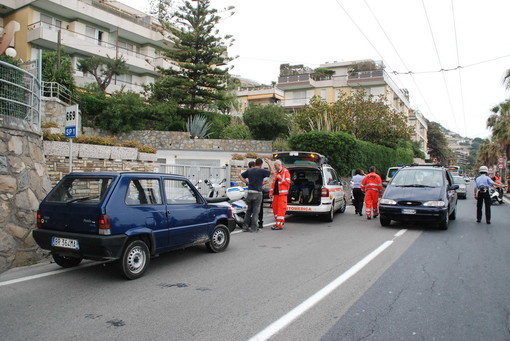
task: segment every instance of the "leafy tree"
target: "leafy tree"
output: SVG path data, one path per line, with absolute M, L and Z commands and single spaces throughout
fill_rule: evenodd
M 98 123 L 100 128 L 111 131 L 113 133 L 119 133 L 142 129 L 144 128 L 143 123 L 143 119 L 146 105 L 138 93 L 130 91 L 128 92 L 116 92 L 108 99 L 106 108 L 102 111 L 101 118 Z
M 226 85 L 228 70 L 217 67 L 223 65 L 232 59 L 226 56 L 227 48 L 227 43 L 231 40 L 231 36 L 220 37 L 215 27 L 221 18 L 216 9 L 210 8 L 210 0 L 196 0 L 194 5 L 190 1 L 184 0 L 182 5 L 174 13 L 168 8 L 169 4 L 165 1 L 159 1 L 159 10 L 161 22 L 165 32 L 170 32 L 169 39 L 173 42 L 173 46 L 169 46 L 162 51 L 164 55 L 174 66 L 166 69 L 159 67 L 159 72 L 163 75 L 151 87 L 152 96 L 159 101 L 175 101 L 178 105 L 178 110 L 188 115 L 215 110 L 215 102 L 224 100 L 226 96 Z
M 324 131 L 344 131 L 350 133 L 357 139 L 387 146 L 394 147 L 399 144 L 401 140 L 408 140 L 412 130 L 407 123 L 407 118 L 403 113 L 397 112 L 385 104 L 382 97 L 375 97 L 372 95 L 367 95 L 363 89 L 350 94 L 342 93 L 339 99 L 334 104 L 329 104 L 322 101 L 320 97 L 316 96 L 311 99 L 310 104 L 296 115 L 296 121 L 299 127 L 305 131 L 319 130 Z
M 104 91 L 99 91 L 97 84 L 92 83 L 85 86 L 84 92 L 77 92 L 77 96 L 79 101 L 79 104 L 82 115 L 81 117 L 83 126 L 97 127 L 100 121 L 100 117 L 104 109 L 106 108 L 108 100 L 105 95 Z
M 412 147 L 413 153 L 415 158 L 418 158 L 425 159 L 425 153 L 421 150 L 422 144 L 422 142 L 420 141 L 413 141 L 412 143 Z
M 126 62 L 122 57 L 113 59 L 109 57 L 94 56 L 89 58 L 80 60 L 78 63 L 77 68 L 84 73 L 89 73 L 93 75 L 101 91 L 105 91 L 111 82 L 113 78 L 113 76 L 118 75 L 126 74 L 128 71 L 128 67 L 126 66 Z
M 287 136 L 289 133 L 290 118 L 289 117 L 281 106 L 270 104 L 271 105 L 259 106 L 250 106 L 245 112 L 243 118 L 244 118 L 244 122 L 249 128 L 254 138 L 264 140 L 273 140 L 278 137 Z
M 440 124 L 436 122 L 432 122 L 427 120 L 428 129 L 427 133 L 428 145 L 428 149 L 429 155 L 433 158 L 437 158 L 439 162 L 445 164 L 453 162 L 454 155 L 452 150 L 448 146 L 447 140 L 442 130 Z
M 65 52 L 62 46 L 60 52 L 56 51 L 52 51 L 44 50 L 42 54 L 42 80 L 46 82 L 55 82 L 67 88 L 73 94 L 75 87 L 75 83 L 73 75 L 73 70 L 71 57 L 67 54 Z

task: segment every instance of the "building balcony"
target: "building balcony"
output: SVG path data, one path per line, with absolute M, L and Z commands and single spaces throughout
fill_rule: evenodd
M 382 70 L 370 70 L 372 71 L 367 71 L 353 72 L 349 73 L 347 80 L 347 84 L 351 86 L 360 84 L 360 86 L 375 85 L 383 84 L 387 83 L 385 76 L 385 72 Z
M 237 91 L 237 97 L 245 96 L 249 99 L 254 99 L 273 98 L 279 100 L 284 100 L 284 91 L 276 87 L 257 87 L 253 88 L 239 88 Z
M 144 73 L 157 74 L 155 66 L 160 64 L 164 66 L 163 62 L 159 61 L 160 58 L 155 55 L 148 55 L 142 54 L 134 50 L 129 50 L 94 38 L 68 29 L 63 29 L 53 25 L 41 22 L 37 22 L 29 25 L 28 27 L 27 42 L 51 50 L 56 50 L 58 45 L 58 32 L 61 31 L 60 44 L 65 47 L 67 53 L 92 56 L 98 56 L 114 58 L 117 57 L 122 57 L 126 60 L 126 64 L 131 71 L 137 73 Z

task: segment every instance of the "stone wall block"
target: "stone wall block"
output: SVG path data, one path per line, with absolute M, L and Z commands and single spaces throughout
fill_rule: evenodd
M 44 154 L 51 155 L 66 157 L 69 157 L 69 142 L 51 141 L 43 141 Z M 78 149 L 74 143 L 73 145 L 73 156 L 74 158 L 78 157 Z
M 76 144 L 76 148 L 79 150 L 78 155 L 78 157 L 83 158 L 91 158 L 106 159 L 110 159 L 112 147 L 110 146 L 95 145 L 83 144 Z
M 16 243 L 12 235 L 7 231 L 3 229 L 0 229 L 0 253 L 8 254 L 12 255 L 13 253 L 14 248 L 16 247 Z
M 14 173 L 20 174 L 24 169 L 25 171 L 26 166 L 25 164 L 20 157 L 16 156 L 8 156 L 7 158 L 9 166 L 9 169 Z
M 111 147 L 111 154 L 110 158 L 114 160 L 136 160 L 138 156 L 138 152 L 137 148 L 119 147 Z
M 14 176 L 8 175 L 0 175 L 0 192 L 9 192 L 13 193 L 16 192 L 17 188 L 17 180 Z
M 23 141 L 21 137 L 19 136 L 11 136 L 11 137 L 7 144 L 8 151 L 16 155 L 21 155 L 23 151 Z
M 25 190 L 20 192 L 16 195 L 15 200 L 15 205 L 19 208 L 25 210 L 37 210 L 39 206 L 39 201 L 34 193 L 31 189 L 27 189 Z
M 9 166 L 8 162 L 7 157 L 3 156 L 0 156 L 0 174 L 8 174 L 9 172 Z
M 144 161 L 155 162 L 157 161 L 157 157 L 156 154 L 149 153 L 145 153 L 139 152 L 137 158 L 137 160 Z
M 24 240 L 27 235 L 29 234 L 29 230 L 20 226 L 10 223 L 9 222 L 6 226 L 8 230 L 9 232 L 10 230 L 11 235 L 20 240 Z
M 18 181 L 18 190 L 22 191 L 23 190 L 29 187 L 30 182 L 29 181 L 29 170 L 25 169 L 19 176 Z

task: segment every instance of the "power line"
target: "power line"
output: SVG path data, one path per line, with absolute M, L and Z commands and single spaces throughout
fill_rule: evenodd
M 462 76 L 461 68 L 458 69 L 459 81 L 459 86 L 461 98 L 461 104 L 462 114 L 464 126 L 464 133 L 467 134 L 466 117 L 464 99 L 463 87 Z M 455 16 L 454 4 L 453 0 L 451 0 L 452 14 L 455 38 L 455 43 L 457 60 L 457 64 L 460 65 L 460 60 L 458 44 L 457 31 Z
M 379 21 L 377 17 L 368 4 L 366 0 L 364 0 L 365 4 L 371 13 L 377 23 L 386 37 L 393 49 L 397 55 L 401 62 L 408 71 L 409 69 L 390 38 L 383 27 Z M 435 116 L 424 96 L 413 75 L 411 74 L 410 74 L 413 82 L 420 96 L 427 107 L 430 113 L 434 118 L 435 120 Z M 397 75 L 396 72 L 395 75 Z
M 403 75 L 407 74 L 411 75 L 416 74 L 428 74 L 444 72 L 456 71 L 462 69 L 468 68 L 482 64 L 489 63 L 497 60 L 506 58 L 510 57 L 510 54 L 506 55 L 505 55 L 498 57 L 492 58 L 490 59 L 477 62 L 471 64 L 467 64 L 463 66 L 459 65 L 455 67 L 444 69 L 424 71 L 409 71 L 409 70 L 404 72 L 398 71 L 394 71 L 391 73 L 396 74 Z
M 433 42 L 435 50 L 441 69 L 443 69 L 443 68 L 439 53 L 435 39 L 430 22 L 426 8 L 424 1 L 425 0 L 422 0 L 422 3 L 429 29 Z M 444 72 L 442 72 L 443 80 L 447 94 L 448 99 L 449 101 L 450 107 L 454 121 L 454 123 L 458 130 L 458 126 L 456 120 L 455 114 L 451 97 L 449 89 L 446 81 L 446 77 Z

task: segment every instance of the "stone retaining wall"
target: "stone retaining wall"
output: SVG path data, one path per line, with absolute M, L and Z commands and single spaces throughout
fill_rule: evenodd
M 142 130 L 116 135 L 119 141 L 134 140 L 157 149 L 174 150 L 216 151 L 226 151 L 244 153 L 248 152 L 265 153 L 272 153 L 272 141 L 252 140 L 220 139 L 191 139 L 188 132 L 166 131 Z M 112 134 L 107 132 L 95 129 L 85 127 L 81 129 L 85 135 L 96 136 L 108 136 Z
M 34 263 L 43 258 L 43 252 L 39 249 L 32 236 L 31 230 L 35 227 L 36 213 L 39 203 L 52 187 L 47 173 L 44 156 L 42 152 L 42 142 L 39 134 L 21 130 L 8 126 L 5 121 L 0 131 L 0 272 L 12 267 Z

